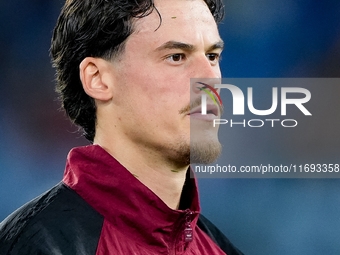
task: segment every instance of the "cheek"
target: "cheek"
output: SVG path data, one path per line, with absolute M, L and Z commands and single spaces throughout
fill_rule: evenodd
M 135 62 L 129 62 L 129 66 L 125 65 L 121 72 L 120 92 L 119 92 L 121 100 L 128 100 L 130 105 L 137 109 L 131 109 L 141 113 L 152 112 L 156 114 L 160 113 L 165 115 L 164 110 L 168 112 L 177 112 L 184 107 L 190 102 L 190 79 L 188 76 L 188 72 L 179 71 L 178 68 L 166 68 L 162 65 L 152 65 L 146 61 L 144 64 L 138 64 Z
M 173 112 L 177 115 L 181 109 L 187 106 L 190 102 L 190 92 L 189 90 L 185 91 L 184 90 L 173 87 L 167 87 L 165 88 L 160 88 L 156 90 L 158 91 L 154 91 L 153 97 L 156 102 L 164 108 L 168 113 L 169 114 Z

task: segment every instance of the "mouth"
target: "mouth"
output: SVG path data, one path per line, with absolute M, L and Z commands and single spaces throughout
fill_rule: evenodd
M 192 117 L 204 120 L 210 120 L 214 119 L 219 118 L 219 111 L 218 107 L 214 104 L 207 104 L 206 114 L 202 114 L 201 109 L 202 111 L 202 109 L 201 105 L 196 107 L 192 109 L 188 115 L 191 117 Z

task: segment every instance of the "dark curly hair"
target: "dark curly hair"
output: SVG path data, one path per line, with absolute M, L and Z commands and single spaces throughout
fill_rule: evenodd
M 83 129 L 84 135 L 92 143 L 95 135 L 96 117 L 96 106 L 93 98 L 87 95 L 83 89 L 80 79 L 79 72 L 79 66 L 83 59 L 87 57 L 99 57 L 108 60 L 118 55 L 124 51 L 124 42 L 133 32 L 133 18 L 145 17 L 151 13 L 155 8 L 153 0 L 67 0 L 58 19 L 53 32 L 51 47 L 51 53 L 53 65 L 56 69 L 57 75 L 57 84 L 56 89 L 59 94 L 62 101 L 62 105 L 71 120 Z M 224 6 L 222 0 L 204 0 L 209 8 L 217 24 L 223 19 L 224 13 Z M 156 10 L 160 17 L 161 23 L 161 17 L 156 8 Z

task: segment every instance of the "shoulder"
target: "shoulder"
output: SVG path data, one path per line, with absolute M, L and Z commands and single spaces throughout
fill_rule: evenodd
M 103 222 L 103 217 L 84 201 L 80 196 L 62 182 L 53 188 L 21 207 L 5 219 L 0 225 L 0 246 L 1 254 L 68 254 L 95 254 Z
M 205 217 L 201 214 L 200 215 L 197 224 L 197 226 L 209 236 L 226 254 L 231 255 L 244 255 L 240 250 L 236 248 L 222 232 L 211 222 Z

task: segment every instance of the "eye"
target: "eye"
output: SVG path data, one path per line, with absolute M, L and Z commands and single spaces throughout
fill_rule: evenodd
M 209 53 L 206 55 L 209 61 L 212 62 L 213 65 L 217 64 L 217 63 L 220 59 L 220 54 L 216 53 Z
M 167 57 L 166 60 L 168 60 L 168 61 L 177 63 L 182 61 L 185 60 L 185 54 L 181 53 L 176 53 L 178 54 L 173 54 Z

